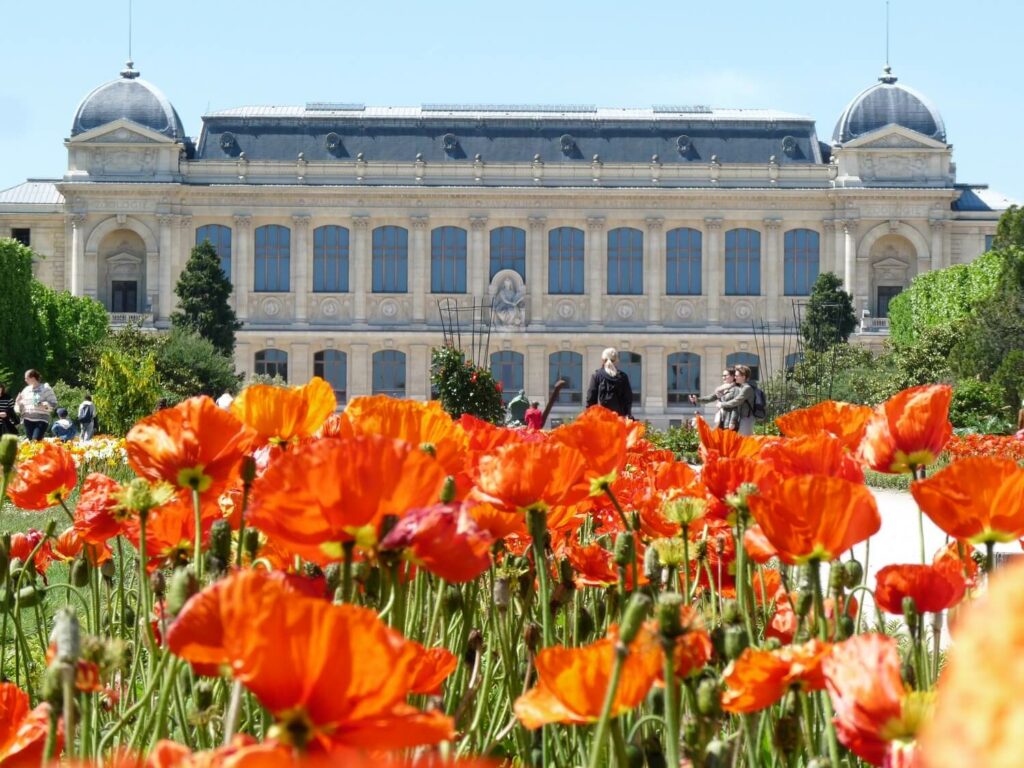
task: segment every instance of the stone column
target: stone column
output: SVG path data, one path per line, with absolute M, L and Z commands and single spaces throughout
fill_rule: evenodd
M 526 285 L 529 296 L 529 313 L 528 322 L 532 325 L 544 323 L 543 298 L 547 291 L 547 272 L 544 259 L 545 249 L 546 217 L 532 215 L 529 219 L 529 234 L 527 258 L 527 276 Z
M 350 390 L 348 397 L 350 401 L 354 397 L 362 395 L 370 395 L 372 387 L 371 382 L 371 359 L 368 345 L 363 343 L 355 343 L 350 346 L 348 365 Z
M 643 349 L 644 371 L 644 412 L 646 416 L 664 414 L 666 404 L 667 374 L 665 348 L 660 346 L 649 346 Z
M 841 219 L 834 219 L 834 257 L 832 270 L 838 277 L 843 278 L 845 275 L 845 221 Z
M 72 247 L 70 277 L 70 290 L 73 296 L 84 296 L 84 264 L 85 236 L 84 227 L 86 216 L 82 214 L 74 214 L 69 217 L 72 229 Z
M 604 294 L 605 290 L 606 258 L 605 217 L 587 217 L 588 226 L 585 245 L 585 273 L 587 277 L 587 290 L 589 310 L 589 320 L 591 324 L 600 324 L 602 316 Z
M 724 246 L 722 234 L 722 218 L 706 218 L 705 223 L 707 234 L 707 247 L 702 259 L 702 281 L 704 291 L 707 297 L 706 303 L 707 309 L 706 318 L 708 325 L 718 325 L 720 321 L 720 305 L 723 288 L 724 264 Z
M 429 291 L 429 283 L 427 230 L 429 226 L 429 219 L 425 217 L 413 217 L 411 222 L 413 231 L 410 258 L 410 274 L 409 284 L 412 292 L 413 322 L 424 323 L 426 319 L 426 298 Z
M 172 243 L 172 228 L 177 222 L 177 217 L 173 215 L 159 215 L 159 252 L 157 262 L 147 257 L 146 272 L 146 301 L 142 311 L 152 312 L 155 318 L 164 319 L 170 317 L 170 291 L 164 289 L 171 284 L 172 265 L 174 258 Z
M 252 267 L 254 260 L 254 244 L 252 236 L 251 224 L 252 220 L 250 215 L 235 215 L 234 220 L 234 227 L 235 239 L 232 250 L 232 276 L 233 288 L 236 300 L 236 312 L 238 319 L 244 323 L 248 318 L 248 298 L 252 288 Z
M 369 227 L 369 216 L 352 216 L 352 228 L 353 234 L 350 253 L 350 266 L 351 276 L 350 289 L 353 295 L 353 318 L 356 323 L 366 323 L 367 295 L 372 287 L 372 268 L 371 245 Z
M 409 348 L 407 359 L 407 385 L 406 394 L 409 399 L 420 401 L 425 401 L 429 399 L 430 390 L 429 375 L 429 346 L 425 344 L 412 344 Z
M 944 268 L 946 265 L 944 259 L 944 231 L 946 223 L 944 220 L 930 220 L 929 222 L 931 233 L 931 254 L 930 269 L 934 271 Z
M 235 346 L 234 357 L 236 370 L 247 378 L 253 373 L 254 365 L 253 351 L 249 342 L 243 341 L 237 341 Z
M 766 298 L 766 305 L 767 321 L 769 325 L 776 325 L 779 320 L 779 306 L 783 290 L 782 286 L 783 268 L 782 248 L 780 244 L 782 223 L 781 219 L 764 219 L 766 239 L 765 258 L 763 263 L 762 272 L 765 279 L 765 284 L 762 291 Z
M 187 262 L 191 255 L 191 250 L 195 243 L 195 239 L 192 216 L 187 214 L 179 216 L 179 226 L 175 231 L 173 249 L 175 256 L 171 269 L 170 284 L 161 287 L 161 302 L 165 290 L 168 294 L 168 302 L 172 311 L 178 306 L 178 299 L 175 293 L 175 288 Z
M 525 386 L 527 397 L 532 401 L 536 400 L 541 402 L 543 408 L 550 394 L 550 383 L 548 379 L 548 365 L 546 349 L 543 345 L 529 345 L 526 350 L 525 371 Z
M 290 345 L 289 356 L 289 383 L 293 385 L 303 385 L 309 382 L 312 377 L 312 363 L 310 351 L 310 345 L 307 343 L 294 343 Z
M 295 246 L 291 266 L 292 291 L 294 295 L 294 320 L 299 323 L 307 323 L 308 311 L 308 300 L 310 289 L 310 273 L 313 260 L 313 252 L 312 239 L 309 235 L 310 215 L 301 214 L 292 216 L 293 226 L 295 233 Z
M 665 279 L 664 240 L 663 229 L 664 219 L 659 217 L 646 218 L 647 228 L 645 236 L 644 281 L 644 292 L 647 296 L 648 304 L 648 323 L 659 324 L 661 320 L 662 299 L 665 293 Z
M 486 216 L 472 216 L 470 220 L 470 230 L 469 245 L 467 257 L 467 291 L 471 297 L 480 298 L 487 296 L 489 281 L 489 256 L 486 245 L 485 238 L 488 220 Z
M 710 394 L 722 381 L 720 374 L 724 369 L 723 348 L 718 346 L 705 347 L 701 360 L 700 391 L 702 395 Z M 713 411 L 708 406 L 697 405 L 698 410 L 708 421 Z
M 835 270 L 835 224 L 834 220 L 826 220 L 822 222 L 823 228 L 823 234 L 821 240 L 821 249 L 819 255 L 819 272 L 822 273 Z
M 856 282 L 856 228 L 857 222 L 854 220 L 847 220 L 843 222 L 844 244 L 844 289 L 851 294 L 855 294 L 857 289 Z

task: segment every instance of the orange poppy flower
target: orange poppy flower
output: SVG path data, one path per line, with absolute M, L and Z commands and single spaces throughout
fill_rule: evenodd
M 881 521 L 874 497 L 866 487 L 840 478 L 821 476 L 801 476 L 785 480 L 767 491 L 747 498 L 750 511 L 768 540 L 778 551 L 783 562 L 792 565 L 801 565 L 811 560 L 831 561 L 856 544 L 868 538 L 880 529 Z
M 305 385 L 292 388 L 255 384 L 246 387 L 231 404 L 230 410 L 233 415 L 257 434 L 259 443 L 282 444 L 313 435 L 337 408 L 337 402 L 332 386 L 321 378 L 315 377 Z
M 1024 535 L 1024 471 L 1013 460 L 990 457 L 970 457 L 956 461 L 927 479 L 915 481 L 910 489 L 919 506 L 938 527 L 954 538 L 977 544 L 990 541 L 1007 543 Z
M 758 438 L 751 436 L 744 436 L 732 430 L 711 428 L 704 420 L 699 415 L 696 419 L 696 426 L 700 442 L 699 452 L 702 460 L 706 460 L 709 451 L 715 451 L 721 456 L 729 458 L 743 458 L 756 456 L 760 451 L 762 444 Z
M 14 505 L 26 510 L 43 510 L 55 505 L 68 498 L 78 483 L 77 471 L 72 454 L 60 445 L 53 443 L 44 443 L 38 452 L 29 458 L 17 464 L 8 485 L 7 494 Z
M 799 685 L 803 690 L 812 691 L 824 688 L 824 680 L 822 676 L 822 661 L 830 652 L 832 646 L 815 639 L 801 645 L 788 645 L 774 651 L 747 648 L 725 670 L 723 680 L 725 687 L 721 697 L 722 710 L 733 713 L 751 713 L 760 711 L 778 702 L 792 686 Z
M 481 458 L 503 446 L 523 442 L 529 443 L 546 442 L 548 437 L 547 433 L 537 430 L 518 430 L 498 426 L 464 413 L 456 422 L 465 435 L 466 443 L 466 466 L 469 471 L 476 466 Z
M 792 411 L 777 418 L 775 422 L 782 434 L 788 437 L 815 435 L 823 432 L 831 434 L 840 440 L 846 449 L 852 452 L 856 451 L 861 442 L 868 422 L 873 412 L 872 407 L 828 400 L 821 402 L 811 407 Z
M 480 458 L 476 467 L 471 469 L 478 498 L 510 511 L 519 511 L 538 506 L 568 505 L 586 498 L 588 490 L 580 485 L 586 469 L 586 458 L 575 449 L 552 441 L 540 443 L 517 443 L 504 446 Z
M 163 565 L 174 567 L 191 561 L 194 554 L 195 532 L 195 514 L 191 493 L 181 491 L 169 502 L 151 511 L 148 515 L 146 529 L 147 540 L 146 544 L 147 568 L 152 571 Z M 214 499 L 201 500 L 200 508 L 202 545 L 205 549 L 214 522 L 222 516 Z M 138 519 L 132 519 L 125 524 L 125 536 L 137 549 L 140 545 L 140 528 Z
M 457 657 L 446 649 L 440 647 L 427 649 L 415 641 L 406 641 L 417 650 L 417 654 L 413 667 L 413 681 L 410 688 L 411 694 L 441 695 L 443 683 L 457 667 L 458 661 Z
M 415 509 L 403 516 L 379 544 L 379 550 L 405 550 L 407 556 L 418 566 L 452 583 L 462 583 L 474 580 L 491 566 L 490 550 L 493 540 L 489 533 L 481 529 L 464 506 L 453 504 L 439 504 L 429 507 Z
M 968 589 L 972 589 L 977 585 L 978 565 L 972 557 L 975 548 L 966 542 L 951 541 L 939 549 L 933 557 L 933 565 L 950 570 L 964 579 Z
M 80 658 L 76 661 L 75 686 L 78 691 L 86 693 L 93 693 L 102 691 L 104 687 L 100 678 L 100 669 L 96 662 Z M 51 642 L 46 651 L 46 666 L 52 665 L 57 653 L 57 647 L 55 642 Z
M 864 483 L 863 469 L 857 461 L 850 453 L 841 439 L 826 432 L 816 434 L 782 440 L 765 446 L 761 452 L 761 458 L 771 464 L 781 477 L 791 477 L 803 475 L 822 475 L 840 477 L 852 482 Z
M 122 491 L 121 485 L 106 475 L 99 473 L 90 473 L 83 482 L 74 514 L 74 525 L 82 539 L 91 543 L 101 545 L 122 532 L 124 515 L 120 511 L 120 503 L 116 495 Z
M 304 597 L 278 581 L 252 570 L 233 574 L 191 598 L 167 633 L 169 650 L 188 661 L 226 666 L 277 720 L 274 732 L 278 741 L 302 749 L 344 747 L 386 750 L 436 743 L 454 737 L 453 721 L 439 712 L 424 713 L 405 703 L 416 679 L 418 649 L 388 627 L 371 610 L 351 605 L 334 605 L 323 600 Z
M 861 634 L 835 645 L 823 664 L 823 671 L 835 714 L 834 720 L 839 741 L 859 757 L 876 766 L 882 765 L 893 741 L 913 740 L 925 710 L 923 695 L 908 696 L 900 675 L 900 660 L 895 639 L 881 634 Z M 966 762 L 959 765 L 994 765 L 990 763 Z M 961 709 L 959 713 L 970 712 L 972 717 L 978 714 L 975 710 Z
M 384 515 L 402 516 L 412 509 L 431 505 L 439 500 L 446 473 L 434 458 L 410 443 L 376 435 L 354 437 L 319 441 L 298 447 L 282 456 L 254 483 L 249 513 L 250 522 L 293 553 L 321 564 L 341 560 L 341 542 L 356 540 L 367 546 L 376 543 L 376 531 Z
M 524 516 L 496 508 L 494 505 L 486 503 L 471 503 L 467 505 L 469 513 L 474 519 L 479 527 L 490 534 L 495 541 L 501 540 L 511 535 L 527 536 L 527 531 Z
M 514 705 L 514 714 L 530 730 L 552 723 L 575 724 L 594 723 L 599 719 L 614 662 L 616 640 L 606 638 L 589 645 L 575 648 L 551 647 L 540 650 L 535 659 L 538 684 L 518 698 Z M 656 639 L 648 628 L 644 626 L 630 646 L 630 651 L 623 665 L 620 681 L 612 704 L 611 717 L 616 717 L 637 707 L 643 700 L 661 672 L 662 656 Z
M 673 669 L 675 677 L 682 679 L 704 668 L 713 657 L 713 646 L 699 611 L 691 605 L 685 604 L 680 607 L 681 625 L 684 631 L 676 640 L 673 652 Z
M 735 493 L 741 485 L 748 483 L 756 485 L 761 493 L 781 479 L 770 464 L 762 461 L 758 458 L 749 456 L 733 458 L 724 456 L 713 450 L 708 452 L 701 474 L 702 482 L 710 494 L 724 504 L 728 496 Z
M 24 533 L 15 533 L 11 535 L 10 558 L 27 561 L 30 556 L 44 536 L 43 532 L 36 529 L 30 529 Z M 38 573 L 45 575 L 53 558 L 52 552 L 48 544 L 44 544 L 36 553 L 33 562 Z
M 254 436 L 253 432 L 230 413 L 220 408 L 208 397 L 196 397 L 184 401 L 176 406 L 162 410 L 136 423 L 125 438 L 129 464 L 136 473 L 150 481 L 164 480 L 177 487 L 216 496 L 236 477 L 241 459 L 250 449 Z
M 75 559 L 84 549 L 87 558 L 91 565 L 97 566 L 108 560 L 112 559 L 112 552 L 106 544 L 100 545 L 88 543 L 83 539 L 75 528 L 71 527 L 60 534 L 52 544 L 50 548 L 56 560 L 67 563 Z
M 964 607 L 956 625 L 948 662 L 940 678 L 933 718 L 925 725 L 919 738 L 927 768 L 961 768 L 965 766 L 1015 766 L 1020 764 L 1020 737 L 1021 695 L 1020 650 L 1024 645 L 1024 562 L 1015 559 L 1011 564 L 997 570 L 992 576 L 988 590 L 979 600 Z
M 0 764 L 17 768 L 37 768 L 42 762 L 46 738 L 49 728 L 49 705 L 43 704 L 31 710 L 29 696 L 12 683 L 0 682 Z M 58 744 L 57 753 L 62 747 Z
M 755 563 L 764 564 L 778 556 L 778 552 L 765 535 L 759 524 L 754 524 L 744 530 L 744 546 L 747 553 Z
M 888 613 L 899 615 L 903 613 L 903 599 L 908 596 L 914 599 L 916 610 L 921 613 L 933 613 L 942 611 L 958 603 L 964 595 L 966 584 L 962 576 L 948 567 L 917 564 L 897 564 L 883 567 L 876 576 L 875 600 L 879 607 Z
M 580 452 L 587 461 L 587 477 L 603 477 L 619 471 L 625 466 L 628 444 L 628 440 L 636 438 L 631 426 L 634 423 L 607 409 L 599 408 L 589 408 L 573 422 L 558 427 L 550 433 L 549 440 L 574 448 Z
M 902 473 L 933 463 L 939 456 L 952 434 L 952 426 L 948 419 L 948 412 L 952 397 L 952 388 L 947 385 L 921 385 L 904 390 L 878 406 L 868 422 L 860 449 L 863 460 L 871 468 L 882 473 Z
M 615 563 L 613 553 L 606 549 L 596 542 L 584 546 L 573 541 L 565 549 L 565 554 L 575 572 L 574 583 L 579 588 L 590 586 L 602 588 L 618 583 L 618 568 Z M 633 590 L 632 570 L 627 568 L 625 573 L 627 590 Z M 638 560 L 643 561 L 642 546 L 637 540 Z M 649 582 L 642 572 L 638 575 L 641 586 Z
M 768 593 L 774 601 L 774 611 L 765 630 L 765 636 L 777 639 L 784 644 L 792 643 L 798 626 L 798 618 L 793 606 L 799 601 L 799 592 L 787 593 L 783 590 L 778 590 L 773 596 Z M 837 605 L 834 597 L 825 597 L 824 602 L 824 610 L 827 638 L 834 638 L 836 634 L 836 623 Z M 845 597 L 840 603 L 838 612 L 851 618 L 858 614 L 858 601 L 853 597 Z M 812 608 L 806 620 L 809 626 L 817 626 L 816 611 Z M 755 595 L 758 583 L 754 582 Z

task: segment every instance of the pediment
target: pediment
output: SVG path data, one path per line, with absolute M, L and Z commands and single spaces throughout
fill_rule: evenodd
M 174 145 L 176 141 L 130 120 L 122 118 L 82 133 L 69 139 L 67 144 L 155 144 Z
M 889 124 L 869 133 L 862 135 L 843 144 L 843 149 L 898 150 L 948 150 L 948 145 L 900 125 L 894 124 Z

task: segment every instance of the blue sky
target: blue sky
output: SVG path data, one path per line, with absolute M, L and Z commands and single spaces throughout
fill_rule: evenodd
M 141 75 L 161 88 L 175 105 L 189 133 L 198 136 L 204 112 L 247 104 L 302 104 L 308 101 L 339 101 L 383 105 L 415 105 L 423 103 L 583 103 L 601 106 L 645 106 L 664 103 L 776 109 L 814 117 L 820 138 L 828 139 L 844 105 L 878 76 L 885 60 L 885 1 L 873 0 L 839 5 L 801 0 L 740 0 L 709 2 L 635 0 L 631 3 L 521 0 L 515 3 L 318 0 L 220 2 L 135 0 L 133 56 Z M 977 0 L 970 4 L 948 0 L 891 0 L 891 64 L 900 80 L 928 96 L 943 114 L 961 182 L 984 183 L 1024 203 L 1024 107 L 1019 80 L 1024 7 L 1015 0 Z M 30 177 L 59 177 L 67 161 L 63 145 L 78 101 L 95 86 L 116 77 L 127 56 L 127 0 L 4 2 L 4 43 L 0 48 L 0 190 Z

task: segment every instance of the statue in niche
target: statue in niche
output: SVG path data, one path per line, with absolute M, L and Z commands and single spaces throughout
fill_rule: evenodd
M 493 298 L 492 304 L 493 322 L 499 328 L 519 328 L 525 326 L 525 292 L 522 279 L 515 270 L 503 270 L 497 274 L 492 282 Z

